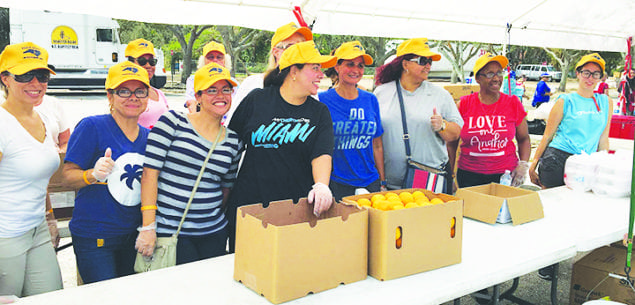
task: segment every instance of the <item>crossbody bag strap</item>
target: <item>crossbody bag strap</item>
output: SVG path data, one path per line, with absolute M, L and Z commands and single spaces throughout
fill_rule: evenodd
M 194 197 L 207 164 L 221 137 L 221 135 L 225 135 L 225 128 L 223 125 L 220 131 L 219 131 L 217 136 L 205 159 L 203 164 L 201 168 L 195 183 L 191 194 L 188 201 L 183 215 L 179 224 L 178 228 L 176 232 L 173 236 L 176 237 L 179 235 L 181 229 Z
M 403 99 L 403 96 L 401 90 L 401 86 L 398 78 L 396 81 L 396 88 L 398 96 L 400 107 L 402 120 L 403 134 L 403 138 L 407 160 L 411 160 L 411 151 L 409 141 L 409 135 L 407 127 L 406 115 L 405 110 Z

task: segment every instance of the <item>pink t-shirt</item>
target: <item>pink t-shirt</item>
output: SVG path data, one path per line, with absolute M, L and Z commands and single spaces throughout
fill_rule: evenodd
M 138 122 L 140 125 L 151 129 L 161 116 L 162 115 L 169 110 L 167 99 L 163 92 L 159 89 L 155 89 L 159 97 L 158 101 L 156 100 L 148 99 L 148 104 L 145 112 L 142 113 L 139 117 Z
M 517 97 L 501 93 L 498 101 L 491 105 L 486 105 L 480 102 L 477 93 L 462 97 L 459 106 L 459 111 L 464 121 L 460 136 L 462 141 L 458 167 L 464 170 L 484 174 L 495 174 L 502 173 L 506 170 L 512 170 L 516 167 L 518 160 L 515 144 L 513 142 L 516 132 L 516 126 L 520 125 L 527 114 Z

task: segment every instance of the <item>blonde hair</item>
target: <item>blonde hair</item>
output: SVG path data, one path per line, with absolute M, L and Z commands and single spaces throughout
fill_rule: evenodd
M 224 57 L 224 67 L 231 71 L 232 69 L 232 64 L 231 57 L 229 54 L 225 54 Z M 203 55 L 201 55 L 198 60 L 197 65 L 197 70 L 205 66 L 206 65 L 205 62 L 206 57 Z

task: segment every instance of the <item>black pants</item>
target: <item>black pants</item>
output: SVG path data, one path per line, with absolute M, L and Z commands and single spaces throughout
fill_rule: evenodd
M 355 195 L 355 190 L 358 188 L 364 188 L 371 192 L 379 192 L 381 184 L 379 178 L 367 186 L 363 187 L 352 186 L 350 185 L 338 183 L 331 180 L 329 184 L 329 188 L 331 189 L 332 193 L 338 203 L 343 197 Z
M 547 147 L 540 160 L 538 168 L 538 173 L 541 184 L 546 188 L 550 188 L 564 185 L 564 169 L 566 161 L 572 154 L 552 147 Z
M 490 174 L 483 174 L 464 170 L 460 169 L 457 169 L 457 181 L 460 188 L 475 186 L 492 183 L 492 182 L 499 183 L 501 177 L 504 173 Z

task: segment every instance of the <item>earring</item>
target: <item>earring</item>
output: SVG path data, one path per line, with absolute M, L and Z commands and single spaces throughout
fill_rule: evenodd
M 293 76 L 292 79 L 294 81 L 296 81 L 296 76 Z
M 407 69 L 405 69 L 406 73 L 409 73 L 409 70 Z

